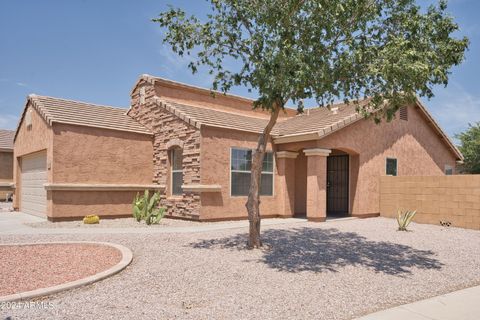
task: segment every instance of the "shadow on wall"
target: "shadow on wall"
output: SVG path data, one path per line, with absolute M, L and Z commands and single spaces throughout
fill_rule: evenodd
M 305 271 L 322 272 L 326 271 L 338 272 L 340 268 L 348 266 L 358 266 L 370 269 L 380 273 L 399 276 L 411 274 L 414 268 L 425 269 L 441 269 L 443 265 L 440 261 L 434 258 L 435 252 L 415 249 L 409 246 L 386 242 L 371 241 L 353 232 L 341 232 L 336 229 L 321 229 L 304 227 L 291 230 L 267 230 L 263 232 L 263 241 L 267 246 L 260 261 L 277 270 L 288 272 L 298 272 Z M 204 240 L 189 244 L 194 248 L 204 249 L 217 248 L 236 250 L 244 250 L 248 234 L 240 234 L 235 236 L 218 239 Z

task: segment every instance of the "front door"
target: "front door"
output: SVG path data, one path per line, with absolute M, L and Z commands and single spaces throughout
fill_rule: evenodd
M 327 215 L 336 216 L 348 215 L 349 195 L 349 155 L 336 155 L 327 157 Z

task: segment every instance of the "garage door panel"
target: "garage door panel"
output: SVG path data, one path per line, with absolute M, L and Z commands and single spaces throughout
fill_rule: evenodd
M 21 181 L 21 204 L 20 208 L 22 212 L 35 215 L 42 216 L 46 216 L 46 192 L 44 185 L 47 181 L 46 158 L 46 152 L 36 154 L 23 157 L 21 162 L 22 166 Z

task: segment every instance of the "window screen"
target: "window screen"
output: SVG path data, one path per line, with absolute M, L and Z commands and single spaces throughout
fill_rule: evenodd
M 171 169 L 172 177 L 171 175 L 172 185 L 172 195 L 182 195 L 183 192 L 181 187 L 183 183 L 183 175 L 182 164 L 183 158 L 181 149 L 176 148 L 171 150 Z
M 387 158 L 386 161 L 386 175 L 397 176 L 397 159 L 393 158 Z
M 232 148 L 231 153 L 231 196 L 244 196 L 248 195 L 251 178 L 251 174 L 252 150 L 244 149 Z M 262 169 L 260 189 L 260 195 L 273 195 L 273 152 L 267 152 L 264 157 Z

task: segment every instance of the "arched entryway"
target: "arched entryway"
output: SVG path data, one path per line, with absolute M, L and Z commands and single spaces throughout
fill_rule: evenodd
M 340 149 L 314 149 L 300 150 L 295 160 L 295 187 L 294 216 L 311 218 L 313 213 L 311 212 L 309 217 L 308 209 L 310 200 L 310 208 L 312 208 L 312 195 L 314 204 L 314 219 L 323 220 L 317 215 L 322 215 L 320 211 L 324 210 L 323 216 L 331 218 L 348 216 L 352 213 L 354 202 L 358 171 L 358 154 L 351 150 L 339 148 Z

